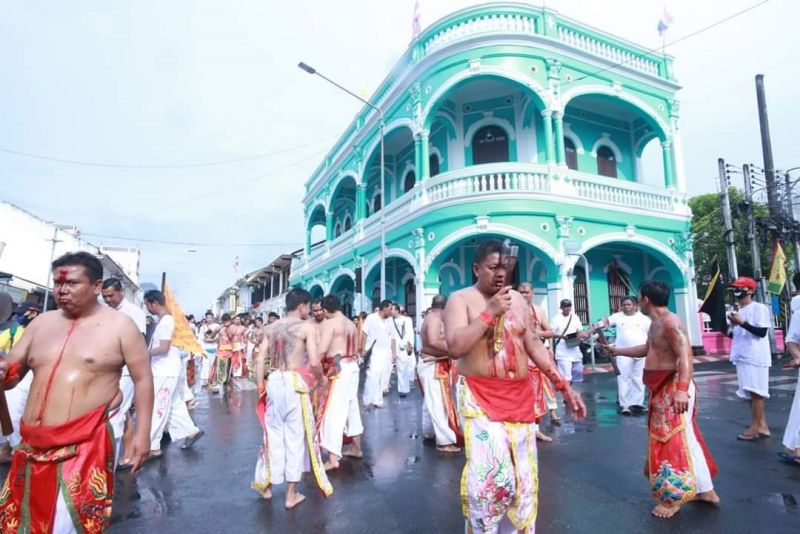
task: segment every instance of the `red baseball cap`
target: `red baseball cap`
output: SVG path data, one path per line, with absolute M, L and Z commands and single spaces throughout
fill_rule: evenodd
M 730 285 L 732 287 L 746 288 L 755 291 L 757 286 L 755 280 L 749 277 L 744 277 L 742 276 L 733 281 Z

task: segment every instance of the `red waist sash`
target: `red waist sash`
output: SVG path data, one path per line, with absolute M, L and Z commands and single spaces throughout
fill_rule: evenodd
M 63 495 L 77 531 L 100 532 L 108 528 L 111 515 L 113 484 L 114 443 L 107 424 L 108 416 L 106 407 L 102 406 L 64 424 L 48 426 L 21 423 L 22 444 L 14 453 L 10 471 L 0 494 L 0 528 L 1 532 L 22 531 L 34 534 L 52 532 L 59 492 Z
M 464 376 L 473 397 L 490 420 L 498 422 L 523 423 L 533 423 L 535 419 L 533 410 L 534 394 L 532 383 L 529 377 L 518 380 L 514 379 L 473 376 Z

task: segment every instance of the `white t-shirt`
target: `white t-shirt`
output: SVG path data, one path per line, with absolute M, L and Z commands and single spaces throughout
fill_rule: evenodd
M 790 310 L 793 315 L 796 311 L 800 310 L 800 294 L 793 296 L 790 302 Z
M 761 338 L 752 334 L 740 326 L 734 324 L 730 361 L 734 363 L 743 363 L 760 367 L 771 367 L 771 353 L 768 335 Z M 743 320 L 753 326 L 771 328 L 771 322 L 769 309 L 766 305 L 756 302 L 752 302 L 737 312 Z
M 151 357 L 151 368 L 153 376 L 166 377 L 171 377 L 180 376 L 181 364 L 181 359 L 180 350 L 170 343 L 170 348 L 166 354 L 155 355 Z M 160 318 L 152 337 L 150 347 L 152 348 L 158 345 L 160 341 L 171 341 L 175 327 L 174 318 L 168 314 Z
M 632 347 L 643 345 L 647 342 L 648 332 L 652 321 L 638 310 L 635 314 L 629 316 L 621 312 L 614 313 L 608 318 L 610 326 L 616 326 L 616 335 L 614 345 L 621 348 Z
M 396 350 L 398 355 L 407 355 L 406 348 L 407 343 L 411 343 L 413 348 L 415 341 L 415 334 L 411 318 L 406 316 L 402 316 L 397 318 L 389 318 L 388 321 L 390 329 L 396 341 Z
M 792 315 L 787 335 L 786 335 L 785 343 L 791 342 L 795 343 L 800 344 L 800 315 L 795 311 Z
M 145 335 L 146 331 L 146 323 L 145 312 L 139 307 L 124 299 L 120 303 L 116 310 L 128 316 L 135 324 L 142 335 Z M 122 371 L 122 376 L 129 376 L 130 374 L 127 365 L 124 365 Z
M 364 322 L 363 331 L 366 337 L 365 351 L 369 349 L 375 341 L 374 349 L 378 350 L 391 351 L 391 335 L 389 319 L 382 319 L 376 312 L 368 315 Z
M 582 328 L 582 324 L 579 318 L 574 312 L 567 316 L 562 313 L 558 313 L 550 322 L 552 331 L 559 335 L 564 335 L 579 332 Z M 582 361 L 583 356 L 579 346 L 571 347 L 567 347 L 566 340 L 562 339 L 556 344 L 555 357 L 556 360 L 564 360 L 576 362 Z

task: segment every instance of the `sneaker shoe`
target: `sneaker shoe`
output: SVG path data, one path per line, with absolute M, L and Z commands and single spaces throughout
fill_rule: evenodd
M 627 416 L 633 415 L 632 414 L 632 412 L 630 408 L 628 407 L 622 407 L 620 411 L 621 414 Z

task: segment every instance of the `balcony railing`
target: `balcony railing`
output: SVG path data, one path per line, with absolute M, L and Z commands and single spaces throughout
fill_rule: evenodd
M 389 204 L 386 208 L 384 224 L 390 229 L 406 222 L 420 209 L 460 200 L 467 202 L 472 198 L 485 197 L 497 194 L 531 200 L 543 200 L 568 204 L 590 204 L 595 207 L 613 210 L 624 209 L 657 216 L 690 217 L 686 193 L 649 185 L 559 168 L 552 169 L 542 163 L 502 163 L 471 166 L 443 173 L 427 180 Z M 312 249 L 310 258 L 300 257 L 293 268 L 296 273 L 304 266 L 312 268 L 325 259 L 343 254 L 356 243 L 375 238 L 380 230 L 380 211 L 363 221 L 363 231 L 357 232 L 352 229 L 330 243 L 330 247 Z

